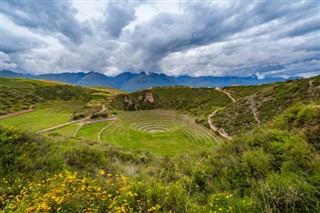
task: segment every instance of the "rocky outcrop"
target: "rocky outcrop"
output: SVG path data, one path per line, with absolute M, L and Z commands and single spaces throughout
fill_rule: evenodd
M 128 104 L 129 106 L 133 104 L 133 102 L 131 98 L 126 96 L 124 98 L 124 102 Z
M 148 92 L 150 93 L 146 93 L 145 96 L 144 102 L 145 100 L 145 102 L 154 103 L 155 101 L 152 93 Z
M 128 110 L 136 110 L 134 111 L 141 109 L 150 109 L 154 106 L 155 100 L 155 98 L 152 92 L 143 92 L 138 94 L 136 95 L 138 96 L 134 95 L 135 96 L 125 95 L 123 98 L 123 103 L 125 104 L 125 108 Z

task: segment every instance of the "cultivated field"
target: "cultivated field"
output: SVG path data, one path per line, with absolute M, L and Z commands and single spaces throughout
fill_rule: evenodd
M 41 106 L 40 109 L 28 113 L 15 116 L 6 118 L 0 120 L 0 124 L 6 126 L 14 126 L 19 128 L 23 130 L 34 131 L 38 131 L 68 122 L 74 112 L 80 109 L 84 103 L 82 102 L 67 102 L 55 104 L 53 103 Z
M 47 132 L 46 134 L 57 133 L 69 137 L 74 137 L 122 147 L 134 150 L 144 150 L 163 155 L 174 155 L 180 153 L 184 153 L 201 149 L 207 149 L 212 147 L 222 140 L 209 130 L 197 124 L 189 117 L 170 110 L 144 110 L 142 111 L 126 112 L 118 113 L 116 121 L 103 121 L 99 122 L 91 121 L 86 121 L 75 123 Z M 14 126 L 24 130 L 33 131 L 38 131 L 69 122 L 74 111 L 79 109 L 79 103 L 74 102 L 57 105 L 47 105 L 35 111 L 24 114 L 2 119 L 0 121 L 1 124 L 7 126 Z
M 170 155 L 174 155 L 178 153 L 183 153 L 204 148 L 209 148 L 222 141 L 208 130 L 201 126 L 194 123 L 187 118 L 181 116 L 174 111 L 164 110 L 150 110 L 146 111 L 124 112 L 118 115 L 119 120 L 105 127 L 100 133 L 100 141 L 103 143 L 108 143 L 131 149 L 138 150 L 144 149 L 154 153 Z

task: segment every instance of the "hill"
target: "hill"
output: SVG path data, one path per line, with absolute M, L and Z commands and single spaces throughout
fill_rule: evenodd
M 0 72 L 0 77 L 16 78 L 26 78 L 27 76 L 23 74 L 18 73 L 8 70 L 3 70 L 1 71 Z
M 0 115 L 27 109 L 34 108 L 38 105 L 44 104 L 53 101 L 76 101 L 87 102 L 92 99 L 96 99 L 102 96 L 101 94 L 97 94 L 97 91 L 89 88 L 85 88 L 77 86 L 67 84 L 59 82 L 39 80 L 25 79 L 4 78 L 0 78 Z M 111 93 L 104 91 L 104 96 Z
M 295 104 L 301 103 L 305 104 L 312 103 L 320 104 L 320 75 L 312 78 L 296 80 L 291 80 L 286 82 L 267 85 L 260 87 L 229 87 L 224 89 L 228 90 L 233 95 L 237 97 L 243 96 L 238 99 L 236 103 L 231 104 L 217 112 L 212 118 L 214 123 L 216 124 L 218 128 L 222 128 L 231 135 L 235 135 L 252 129 L 257 125 L 261 125 L 271 120 L 275 116 L 280 114 L 290 107 Z
M 133 93 L 126 94 L 122 94 L 114 97 L 110 106 L 117 110 L 135 110 L 158 109 L 174 109 L 178 110 L 183 113 L 189 114 L 195 118 L 197 122 L 207 127 L 210 127 L 207 123 L 207 116 L 213 111 L 217 109 L 225 106 L 231 103 L 232 101 L 226 94 L 219 91 L 213 88 L 197 88 L 178 86 L 172 86 L 168 87 L 155 87 L 145 90 L 138 91 Z
M 282 78 L 271 78 L 259 79 L 255 76 L 251 77 L 220 77 L 204 76 L 200 77 L 182 76 L 168 76 L 164 74 L 150 73 L 141 72 L 139 74 L 127 72 L 122 73 L 114 77 L 104 75 L 100 73 L 94 72 L 82 73 L 84 72 L 72 73 L 49 74 L 35 75 L 25 75 L 6 70 L 0 71 L 0 76 L 5 77 L 31 78 L 36 79 L 42 79 L 58 81 L 84 86 L 101 86 L 112 87 L 130 92 L 144 89 L 156 86 L 172 86 L 174 85 L 200 87 L 218 87 L 234 85 L 250 85 L 270 83 L 286 80 Z

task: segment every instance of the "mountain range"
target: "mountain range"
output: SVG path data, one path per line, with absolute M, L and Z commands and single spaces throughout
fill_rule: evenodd
M 235 85 L 253 85 L 271 83 L 287 80 L 283 78 L 269 78 L 259 79 L 255 76 L 245 77 L 236 77 L 232 76 L 220 77 L 206 76 L 194 77 L 185 75 L 183 76 L 169 76 L 164 74 L 152 73 L 148 73 L 143 72 L 139 73 L 124 72 L 114 77 L 109 76 L 93 71 L 86 73 L 82 72 L 70 73 L 70 72 L 55 74 L 44 74 L 36 75 L 19 73 L 8 70 L 2 70 L 0 73 L 0 77 L 19 78 L 41 79 L 58 81 L 83 86 L 102 86 L 111 87 L 130 92 L 157 86 L 171 86 L 176 85 L 198 87 L 219 87 Z

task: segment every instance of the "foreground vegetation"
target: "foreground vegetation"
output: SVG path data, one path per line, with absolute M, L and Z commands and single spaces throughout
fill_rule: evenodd
M 319 197 L 320 181 L 319 144 L 320 108 L 314 104 L 305 105 L 299 104 L 290 108 L 261 128 L 257 128 L 228 142 L 207 151 L 178 156 L 172 158 L 155 156 L 147 152 L 131 151 L 92 141 L 68 138 L 58 135 L 47 137 L 29 134 L 12 128 L 0 128 L 0 156 L 1 160 L 0 209 L 5 212 L 134 212 L 259 212 L 318 212 L 320 208 Z

